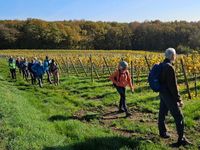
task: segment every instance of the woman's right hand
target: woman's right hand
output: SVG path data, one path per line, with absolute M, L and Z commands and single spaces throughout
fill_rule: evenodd
M 134 93 L 134 88 L 131 88 L 131 92 Z

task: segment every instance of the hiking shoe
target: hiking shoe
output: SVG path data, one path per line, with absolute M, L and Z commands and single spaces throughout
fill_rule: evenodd
M 160 137 L 166 139 L 170 138 L 170 134 L 166 132 L 162 134 L 160 134 Z
M 132 115 L 130 112 L 126 112 L 126 117 L 128 117 Z
M 178 142 L 172 144 L 172 147 L 177 147 L 189 145 L 192 145 L 192 143 L 185 138 L 181 139 L 183 140 L 178 140 Z
M 119 109 L 118 112 L 119 113 L 121 113 L 126 112 L 122 109 Z

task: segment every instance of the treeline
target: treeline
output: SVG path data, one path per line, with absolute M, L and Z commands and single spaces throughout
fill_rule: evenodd
M 24 21 L 14 20 L 4 20 L 0 21 L 0 49 L 103 49 L 107 50 L 114 49 L 129 49 L 154 50 L 156 51 L 165 49 L 168 47 L 173 47 L 178 48 L 178 51 L 181 52 L 190 51 L 191 49 L 198 50 L 200 47 L 200 22 L 187 22 L 183 21 L 177 22 L 162 22 L 158 20 L 140 23 L 138 22 L 125 23 L 109 22 L 94 22 L 81 20 L 77 21 L 67 21 L 47 22 L 42 20 L 34 19 L 28 19 Z

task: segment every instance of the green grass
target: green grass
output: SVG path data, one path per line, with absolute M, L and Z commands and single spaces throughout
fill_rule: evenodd
M 124 118 L 124 114 L 119 115 L 115 118 L 111 115 L 105 115 L 117 110 L 118 100 L 118 95 L 110 83 L 104 79 L 96 80 L 92 84 L 89 78 L 67 76 L 61 78 L 61 84 L 57 86 L 50 85 L 45 82 L 44 87 L 40 88 L 36 85 L 32 86 L 29 82 L 25 81 L 18 75 L 18 81 L 12 81 L 8 75 L 8 70 L 5 60 L 0 58 L 0 143 L 0 149 L 19 150 L 46 150 L 83 149 L 91 150 L 93 149 L 102 150 L 107 149 L 116 150 L 139 149 L 143 150 L 158 149 L 170 149 L 169 144 L 176 140 L 175 126 L 171 116 L 167 116 L 167 124 L 173 136 L 171 140 L 161 140 L 157 134 L 157 119 L 159 103 L 159 99 L 157 93 L 153 93 L 147 86 L 147 82 L 136 83 L 137 90 L 134 94 L 127 90 L 127 103 L 130 110 L 133 114 L 131 118 Z M 180 149 L 198 149 L 198 144 L 200 144 L 200 103 L 199 96 L 191 100 L 187 100 L 185 95 L 183 95 L 185 104 L 183 111 L 186 122 L 186 134 L 190 140 L 194 143 L 194 146 Z M 184 85 L 180 85 L 181 92 L 185 91 Z

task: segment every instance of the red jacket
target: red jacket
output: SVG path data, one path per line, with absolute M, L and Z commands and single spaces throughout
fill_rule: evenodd
M 126 70 L 122 72 L 121 72 L 117 69 L 109 78 L 113 83 L 120 87 L 126 87 L 128 84 L 131 89 L 133 88 L 133 86 L 131 80 L 131 76 L 128 70 Z

